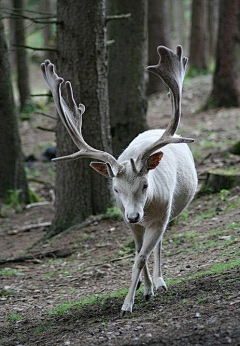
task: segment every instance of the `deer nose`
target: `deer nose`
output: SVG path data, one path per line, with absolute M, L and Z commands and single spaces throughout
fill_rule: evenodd
M 127 215 L 127 219 L 129 223 L 137 223 L 140 219 L 140 214 L 138 213 L 134 213 L 136 214 Z

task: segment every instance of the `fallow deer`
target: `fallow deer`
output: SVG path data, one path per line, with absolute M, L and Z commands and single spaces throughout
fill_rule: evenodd
M 194 196 L 197 186 L 197 176 L 193 158 L 190 150 L 186 143 L 194 142 L 192 138 L 185 138 L 175 135 L 180 121 L 182 88 L 188 58 L 183 57 L 182 46 L 177 46 L 175 54 L 172 50 L 160 45 L 157 50 L 160 58 L 157 66 L 149 66 L 147 70 L 154 73 L 162 79 L 169 89 L 172 103 L 172 115 L 170 123 L 165 130 L 149 130 L 138 135 L 129 145 L 117 160 L 109 153 L 95 149 L 85 142 L 81 132 L 82 118 L 85 108 L 83 104 L 76 105 L 73 95 L 71 84 L 68 80 L 65 84 L 68 100 L 68 106 L 61 95 L 61 86 L 65 80 L 56 74 L 53 64 L 47 59 L 41 66 L 44 77 L 52 92 L 54 101 L 60 118 L 79 150 L 73 154 L 53 159 L 54 163 L 85 158 L 98 159 L 102 162 L 91 162 L 91 167 L 101 174 L 112 179 L 112 188 L 118 206 L 122 213 L 124 219 L 131 231 L 135 242 L 136 252 L 135 260 L 132 271 L 132 281 L 127 295 L 121 309 L 122 316 L 127 312 L 131 313 L 134 303 L 135 293 L 140 283 L 140 277 L 142 272 L 144 284 L 144 293 L 146 300 L 154 295 L 153 283 L 157 290 L 163 289 L 168 290 L 162 275 L 161 264 L 161 253 L 162 239 L 168 223 L 182 212 L 188 205 Z M 153 282 L 149 273 L 148 264 L 149 255 L 154 251 L 154 259 Z

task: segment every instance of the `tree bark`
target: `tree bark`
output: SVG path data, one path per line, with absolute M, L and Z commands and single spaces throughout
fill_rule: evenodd
M 234 54 L 236 42 L 236 36 L 238 32 L 238 22 L 239 0 L 220 0 L 220 11 L 219 24 L 217 48 L 216 63 L 216 67 L 213 79 L 213 87 L 211 95 L 208 101 L 209 107 L 228 107 L 239 106 L 240 104 L 239 92 L 237 82 L 237 74 L 235 70 L 235 56 Z
M 8 53 L 3 30 L 3 26 L 1 20 L 1 12 L 0 14 L 0 134 L 0 163 L 1 161 L 0 170 L 0 200 L 3 202 L 8 195 L 8 190 L 21 190 L 20 198 L 22 202 L 28 202 L 28 187 L 24 169 L 23 166 L 23 156 L 21 150 L 20 136 L 19 135 L 12 91 L 12 88 L 10 78 L 10 68 L 8 58 Z
M 200 71 L 208 68 L 209 63 L 208 61 L 209 57 L 208 50 L 209 52 L 207 37 L 208 33 L 207 32 L 207 0 L 192 0 L 192 24 L 191 28 L 190 49 L 190 57 L 189 62 L 190 66 L 195 68 Z
M 157 47 L 161 45 L 171 48 L 170 32 L 169 15 L 169 0 L 150 0 L 148 8 L 148 65 L 157 65 L 159 58 L 157 52 Z M 159 77 L 151 73 L 150 72 L 148 81 L 147 94 L 149 95 L 158 92 L 163 91 L 166 87 Z
M 57 64 L 57 73 L 66 80 L 70 80 L 73 86 L 74 96 L 78 103 L 82 102 L 87 107 L 83 119 L 83 133 L 85 141 L 95 148 L 111 152 L 110 127 L 108 105 L 106 50 L 105 9 L 105 0 L 68 0 L 59 0 L 57 9 L 59 21 L 63 23 L 57 27 L 57 49 L 58 53 Z M 81 222 L 90 215 L 105 212 L 110 203 L 110 195 L 107 179 L 101 176 L 89 167 L 89 160 L 83 159 L 76 161 L 56 164 L 56 210 L 54 222 L 49 235 L 58 233 L 74 224 Z M 57 156 L 64 156 L 78 150 L 59 119 L 57 126 Z
M 17 55 L 17 81 L 19 93 L 20 103 L 20 111 L 24 111 L 25 107 L 30 100 L 30 93 L 29 76 L 28 61 L 26 49 L 21 47 L 15 47 Z M 16 46 L 26 46 L 25 37 L 25 32 L 24 19 L 20 18 L 15 19 L 15 42 Z M 21 9 L 23 9 L 23 0 L 13 0 L 13 7 L 17 9 L 20 16 L 22 14 Z
M 109 71 L 108 76 L 111 128 L 114 155 L 118 156 L 134 137 L 146 129 L 146 112 L 147 108 L 146 95 L 146 80 L 147 76 L 146 72 L 147 60 L 147 1 L 143 0 L 135 1 L 123 0 L 109 1 L 108 15 L 117 15 L 125 13 L 131 13 L 131 17 L 125 20 L 121 20 L 110 21 L 108 25 L 108 38 L 116 41 L 109 48 Z

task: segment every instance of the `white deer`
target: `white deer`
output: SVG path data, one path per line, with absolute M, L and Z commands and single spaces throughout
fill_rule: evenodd
M 82 135 L 82 115 L 86 109 L 83 104 L 76 106 L 70 81 L 65 83 L 69 106 L 65 102 L 61 95 L 61 84 L 65 81 L 55 73 L 53 64 L 47 59 L 41 66 L 44 77 L 52 92 L 56 108 L 62 121 L 79 150 L 73 154 L 53 159 L 54 162 L 58 162 L 83 158 L 93 158 L 103 162 L 91 162 L 91 167 L 104 176 L 112 178 L 112 186 L 116 201 L 126 223 L 132 231 L 136 249 L 136 254 L 132 272 L 132 280 L 130 288 L 121 309 L 121 316 L 132 311 L 136 291 L 140 284 L 140 277 L 142 271 L 144 284 L 144 293 L 146 300 L 154 295 L 153 288 L 153 283 L 157 290 L 163 289 L 167 291 L 167 286 L 162 276 L 161 263 L 161 251 L 162 239 L 168 223 L 182 212 L 193 198 L 197 187 L 197 176 L 193 158 L 190 149 L 185 143 L 193 142 L 193 139 L 180 137 L 175 134 L 179 124 L 181 113 L 181 102 L 182 86 L 188 59 L 182 55 L 182 47 L 177 45 L 176 54 L 171 50 L 163 46 L 159 46 L 157 50 L 160 58 L 158 65 L 148 67 L 147 70 L 152 72 L 159 76 L 169 88 L 172 102 L 172 115 L 171 120 L 166 130 L 149 130 L 139 135 L 134 139 L 117 160 L 109 153 L 95 149 L 85 142 Z M 153 282 L 149 273 L 147 261 L 154 250 L 154 261 Z

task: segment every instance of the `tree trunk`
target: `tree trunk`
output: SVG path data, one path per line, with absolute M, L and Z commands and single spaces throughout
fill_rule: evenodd
M 8 53 L 4 36 L 2 23 L 0 17 L 0 134 L 1 132 L 0 141 L 0 200 L 4 200 L 8 194 L 8 190 L 21 190 L 20 198 L 22 202 L 28 202 L 28 189 L 27 182 L 23 165 L 23 156 L 21 150 L 21 146 L 17 123 L 11 84 L 10 77 L 10 68 L 8 58 Z
M 134 137 L 146 129 L 146 111 L 147 107 L 146 96 L 146 86 L 147 46 L 147 1 L 143 0 L 135 1 L 123 0 L 109 1 L 108 15 L 119 15 L 125 13 L 131 13 L 131 18 L 124 20 L 114 20 L 109 22 L 108 27 L 108 38 L 116 41 L 109 48 L 109 79 L 108 77 L 110 110 L 111 128 L 114 155 L 118 156 Z
M 26 45 L 25 40 L 25 31 L 24 20 L 21 18 L 17 18 L 15 24 L 15 44 L 20 47 L 16 47 L 15 46 L 17 54 L 17 81 L 19 93 L 20 103 L 20 111 L 23 111 L 27 104 L 30 100 L 30 93 L 28 63 L 27 54 L 26 49 L 20 46 Z M 23 0 L 13 0 L 13 7 L 18 10 L 18 15 L 23 15 L 21 10 L 23 7 Z
M 148 65 L 157 65 L 159 58 L 157 52 L 157 47 L 161 45 L 171 48 L 169 16 L 169 0 L 150 0 L 148 8 Z M 151 73 L 149 75 L 148 86 L 147 91 L 148 95 L 164 90 L 166 88 L 164 84 L 159 77 Z
M 195 68 L 199 71 L 207 69 L 209 64 L 208 61 L 209 57 L 208 50 L 209 52 L 207 37 L 208 33 L 207 32 L 207 0 L 192 0 L 192 24 L 191 28 L 190 49 L 190 57 L 189 62 L 190 66 Z
M 214 58 L 216 54 L 216 48 L 217 38 L 219 19 L 219 0 L 209 0 L 208 3 L 208 20 L 209 44 L 209 54 L 211 58 Z
M 217 48 L 216 65 L 213 81 L 213 87 L 211 95 L 208 101 L 209 107 L 231 107 L 240 105 L 239 92 L 237 84 L 237 75 L 235 69 L 235 56 L 234 54 L 236 42 L 236 36 L 238 32 L 238 18 L 237 14 L 239 9 L 239 0 L 220 0 L 220 11 L 219 24 Z
M 43 30 L 44 46 L 46 47 L 55 48 L 54 26 L 53 24 L 46 24 L 43 26 Z M 56 13 L 56 3 L 51 0 L 41 0 L 41 2 L 39 2 L 39 6 L 40 12 L 51 14 Z M 53 60 L 55 56 L 55 52 L 54 52 L 49 51 L 45 52 L 45 59 Z
M 57 9 L 59 21 L 63 23 L 57 27 L 57 49 L 58 53 L 57 66 L 57 73 L 66 80 L 70 80 L 73 86 L 74 96 L 78 103 L 82 102 L 87 107 L 83 119 L 83 132 L 85 140 L 95 148 L 111 152 L 111 144 L 108 105 L 107 71 L 106 56 L 105 0 L 98 1 L 92 0 L 68 0 L 59 0 Z M 80 222 L 90 215 L 105 212 L 110 203 L 110 195 L 107 179 L 101 176 L 89 167 L 89 160 L 82 159 L 76 161 L 57 164 L 56 181 L 56 210 L 55 217 L 50 234 L 56 234 L 76 223 Z M 77 149 L 59 119 L 57 127 L 57 157 L 73 153 Z

